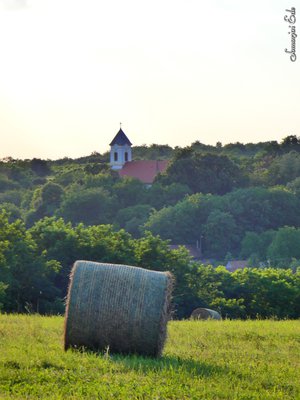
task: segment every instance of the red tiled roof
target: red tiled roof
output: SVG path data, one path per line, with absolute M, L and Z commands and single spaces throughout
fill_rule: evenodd
M 153 160 L 138 160 L 132 161 L 126 163 L 120 171 L 119 169 L 119 176 L 129 176 L 138 179 L 146 184 L 152 184 L 157 174 L 166 170 L 168 164 L 168 160 L 163 160 L 159 161 Z

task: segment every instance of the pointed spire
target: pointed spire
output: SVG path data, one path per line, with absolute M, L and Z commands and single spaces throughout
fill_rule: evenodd
M 112 146 L 116 144 L 119 145 L 127 145 L 131 146 L 132 144 L 126 135 L 123 131 L 121 127 L 122 123 L 120 123 L 120 129 L 119 131 L 114 138 L 110 144 L 110 146 Z

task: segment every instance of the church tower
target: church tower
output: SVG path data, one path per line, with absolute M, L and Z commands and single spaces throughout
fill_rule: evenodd
M 110 144 L 111 148 L 110 155 L 110 162 L 111 168 L 115 170 L 119 170 L 123 167 L 126 162 L 132 161 L 132 153 L 131 146 L 132 144 L 126 135 L 121 128 Z

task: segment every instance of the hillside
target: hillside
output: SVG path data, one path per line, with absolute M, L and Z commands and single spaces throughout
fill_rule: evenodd
M 300 205 L 300 142 L 296 136 L 288 136 L 279 144 L 275 142 L 243 144 L 239 143 L 211 146 L 196 142 L 189 147 L 173 149 L 166 145 L 141 146 L 133 148 L 133 159 L 169 159 L 169 166 L 166 172 L 158 176 L 151 188 L 146 189 L 142 183 L 132 178 L 121 178 L 108 166 L 109 154 L 94 153 L 89 156 L 73 160 L 68 158 L 54 161 L 37 159 L 29 160 L 17 160 L 6 158 L 0 162 L 0 207 L 11 214 L 10 220 L 21 218 L 28 228 L 44 217 L 62 217 L 65 221 L 75 224 L 82 223 L 86 225 L 111 224 L 117 229 L 123 228 L 135 237 L 140 237 L 147 230 L 171 240 L 173 244 L 195 244 L 201 238 L 203 257 L 223 262 L 229 258 L 249 258 L 255 263 L 271 260 L 272 266 L 281 261 L 286 265 L 299 258 L 297 251 L 284 255 L 277 245 L 268 251 L 277 230 L 285 226 L 300 228 L 300 223 L 297 211 Z M 258 242 L 266 241 L 265 250 L 254 251 L 247 243 L 247 232 L 256 233 Z
M 169 159 L 167 171 L 158 175 L 150 188 L 130 177 L 121 177 L 108 165 L 108 153 L 102 155 L 97 153 L 74 160 L 67 158 L 55 161 L 38 159 L 24 160 L 5 159 L 0 162 L 0 309 L 9 312 L 37 311 L 44 313 L 63 313 L 62 299 L 65 295 L 71 266 L 76 259 L 81 259 L 137 265 L 148 269 L 171 270 L 176 277 L 175 308 L 177 317 L 187 317 L 196 306 L 216 307 L 222 314 L 234 318 L 261 317 L 299 318 L 300 217 L 300 140 L 294 136 L 287 136 L 281 143 L 271 142 L 252 144 L 233 144 L 210 146 L 197 142 L 185 148 L 156 145 L 133 147 L 133 156 L 139 159 Z M 207 267 L 203 270 L 202 262 L 216 267 L 234 259 L 247 261 L 249 269 L 231 274 L 221 269 Z M 200 243 L 198 263 L 192 264 L 188 253 L 184 247 L 169 248 L 169 244 L 194 246 Z M 260 288 L 260 293 L 255 293 L 255 288 Z M 211 293 L 204 286 L 209 285 Z M 199 284 L 200 275 L 203 285 Z

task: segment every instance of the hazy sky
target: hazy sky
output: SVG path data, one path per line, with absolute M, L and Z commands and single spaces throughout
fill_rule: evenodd
M 296 7 L 296 30 L 300 33 L 300 0 L 180 0 L 0 0 L 0 157 L 29 158 L 35 157 L 46 158 L 75 157 L 108 150 L 110 142 L 119 129 L 119 122 L 134 145 L 157 143 L 184 146 L 198 140 L 207 144 L 237 142 L 251 142 L 278 140 L 290 134 L 300 135 L 300 46 L 297 61 L 292 63 L 283 49 L 292 47 L 289 24 L 284 21 L 285 8 Z

